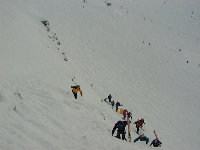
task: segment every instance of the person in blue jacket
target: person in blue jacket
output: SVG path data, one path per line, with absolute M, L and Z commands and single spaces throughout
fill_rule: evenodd
M 112 137 L 116 129 L 118 129 L 117 132 L 117 136 L 115 137 L 121 139 L 120 135 L 122 135 L 122 140 L 126 140 L 125 135 L 126 134 L 125 130 L 127 123 L 127 121 L 118 121 L 115 125 L 112 131 Z
M 134 143 L 138 141 L 138 140 L 143 141 L 145 141 L 147 145 L 149 141 L 149 138 L 147 137 L 143 134 L 142 134 L 134 140 Z

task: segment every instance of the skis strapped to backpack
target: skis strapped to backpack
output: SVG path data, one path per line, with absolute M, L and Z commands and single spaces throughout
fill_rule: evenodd
M 128 129 L 128 138 L 130 143 L 131 141 L 131 135 L 130 130 L 131 132 L 130 126 L 130 122 L 129 117 L 127 117 L 127 121 Z
M 154 130 L 153 132 L 156 138 L 157 140 L 158 138 L 156 131 Z

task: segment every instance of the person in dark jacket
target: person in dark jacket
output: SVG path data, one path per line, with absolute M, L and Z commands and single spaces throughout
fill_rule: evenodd
M 117 136 L 115 137 L 121 139 L 120 135 L 122 135 L 122 140 L 126 140 L 125 135 L 126 134 L 125 130 L 127 123 L 127 121 L 118 121 L 115 125 L 112 131 L 112 137 L 116 129 L 118 129 L 117 132 Z
M 111 103 L 112 95 L 111 97 L 111 93 L 108 97 L 109 103 Z
M 127 116 L 129 119 L 130 121 L 132 118 L 132 114 L 133 113 L 129 112 L 128 111 Z
M 155 147 L 161 147 L 161 143 L 162 144 L 157 137 L 156 139 L 155 139 L 151 142 L 150 146 L 153 145 Z
M 115 104 L 114 99 L 112 102 L 111 100 L 112 110 Z
M 137 130 L 137 134 L 139 134 L 139 128 L 142 128 L 143 126 L 144 123 L 145 125 L 144 119 L 141 119 L 135 122 L 135 123 Z
M 134 140 L 134 143 L 139 140 L 141 141 L 145 141 L 147 145 L 149 141 L 149 138 L 147 137 L 143 134 L 142 133 L 139 137 Z
M 118 108 L 120 105 L 120 103 L 118 101 L 116 104 L 116 112 L 118 112 Z

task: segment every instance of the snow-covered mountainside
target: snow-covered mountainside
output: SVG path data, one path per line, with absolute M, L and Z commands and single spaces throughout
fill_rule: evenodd
M 169 150 L 198 150 L 200 146 L 199 136 L 200 132 L 200 11 L 200 0 L 194 0 L 96 0 L 0 0 L 0 134 L 0 150 L 104 150 L 142 150 L 156 149 Z M 123 116 L 112 110 L 111 106 L 100 100 L 107 97 L 111 93 L 114 100 L 123 104 L 122 108 L 132 111 L 133 117 L 131 125 L 132 142 L 122 141 L 112 136 L 110 132 L 117 121 Z M 145 123 L 143 133 L 150 138 L 150 143 L 155 137 L 153 133 L 154 128 L 163 144 L 161 148 L 154 148 L 143 142 L 133 142 L 138 135 L 134 132 L 136 128 L 133 122 L 144 117 Z M 77 95 L 79 99 L 75 100 L 71 91 L 71 85 L 80 84 L 84 96 Z

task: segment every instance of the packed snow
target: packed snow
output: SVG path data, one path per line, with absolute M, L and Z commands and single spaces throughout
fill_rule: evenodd
M 0 134 L 0 150 L 106 150 L 147 150 L 151 149 L 172 150 L 199 150 L 200 144 L 199 136 L 200 130 L 200 0 L 194 0 L 84 0 L 0 0 Z M 102 100 L 112 93 L 113 100 L 122 104 L 121 108 L 131 111 L 133 115 L 131 126 L 131 142 L 120 140 L 111 135 L 111 131 L 117 121 L 123 117 Z M 152 141 L 155 137 L 153 130 L 157 131 L 158 137 L 162 143 L 162 147 L 158 148 L 151 147 L 143 142 L 133 142 L 137 136 L 134 122 L 143 117 L 145 122 L 143 133 Z M 76 100 L 71 91 L 71 86 L 79 84 L 83 92 L 82 98 L 79 93 Z M 50 23 L 44 26 L 44 21 Z

